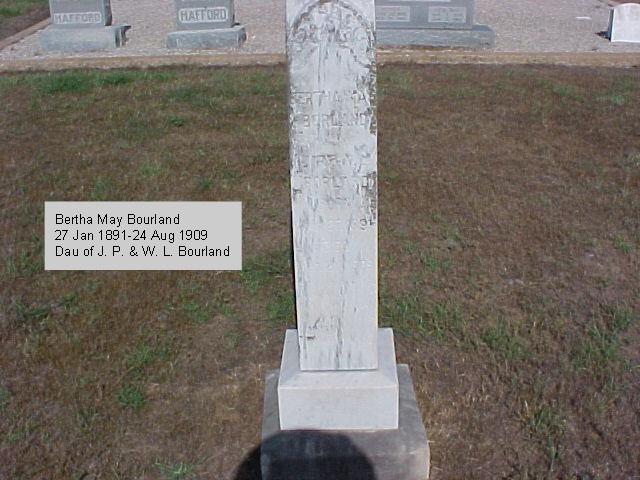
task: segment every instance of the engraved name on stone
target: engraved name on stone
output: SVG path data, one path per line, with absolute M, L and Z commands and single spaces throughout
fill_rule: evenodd
M 103 17 L 101 12 L 82 12 L 80 13 L 54 13 L 53 18 L 53 24 L 103 24 Z
M 224 22 L 229 19 L 229 12 L 227 8 L 223 7 L 206 7 L 202 8 L 185 8 L 178 10 L 179 21 L 186 24 L 193 23 L 213 23 Z
M 411 11 L 410 7 L 406 6 L 380 6 L 376 8 L 376 20 L 382 22 L 386 21 L 389 22 L 410 22 L 411 18 Z
M 433 6 L 428 8 L 428 21 L 435 23 L 466 23 L 467 17 L 467 9 L 464 7 L 453 7 Z
M 110 0 L 50 0 L 50 8 L 52 23 L 53 27 L 63 27 L 67 28 L 82 27 L 91 27 L 111 25 L 112 18 L 111 11 Z
M 234 0 L 176 0 L 177 28 L 180 30 L 206 30 L 231 28 L 235 24 L 234 5 Z
M 332 0 L 311 3 L 302 8 L 291 0 L 287 4 L 288 31 L 287 36 L 290 76 L 290 140 L 292 213 L 300 363 L 302 370 L 352 370 L 377 368 L 377 164 L 375 90 L 375 57 L 373 23 L 374 11 L 372 2 L 365 12 L 359 7 L 370 2 Z M 297 15 L 290 11 L 297 8 Z

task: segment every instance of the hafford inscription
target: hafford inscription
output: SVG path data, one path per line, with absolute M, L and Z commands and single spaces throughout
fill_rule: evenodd
M 58 27 L 98 27 L 111 25 L 112 19 L 110 0 L 50 0 L 50 5 L 52 24 Z
M 233 0 L 176 0 L 177 26 L 179 30 L 191 30 L 212 29 L 229 28 L 234 25 L 234 4 Z

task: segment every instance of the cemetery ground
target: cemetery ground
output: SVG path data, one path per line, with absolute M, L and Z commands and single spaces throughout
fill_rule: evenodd
M 49 5 L 47 0 L 0 0 L 0 40 L 7 37 L 15 34 L 43 20 L 49 16 Z
M 259 444 L 265 371 L 278 367 L 285 328 L 295 326 L 290 245 L 290 211 L 285 73 L 282 67 L 235 69 L 184 69 L 69 72 L 0 76 L 0 189 L 3 265 L 0 282 L 0 477 L 15 479 L 258 479 L 255 449 Z M 640 468 L 640 78 L 635 70 L 530 66 L 395 66 L 382 67 L 379 80 L 380 324 L 396 329 L 398 361 L 409 364 L 431 444 L 433 479 L 559 478 L 574 479 L 635 478 Z M 47 200 L 243 201 L 244 269 L 240 272 L 43 272 L 43 202 Z

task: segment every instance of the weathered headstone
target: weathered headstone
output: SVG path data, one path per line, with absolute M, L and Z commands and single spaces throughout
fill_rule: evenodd
M 129 27 L 128 25 L 112 25 L 112 17 L 110 0 L 49 0 L 51 16 L 51 25 L 39 34 L 40 46 L 45 50 L 50 51 L 77 52 L 110 49 L 122 46 L 126 42 L 125 34 Z
M 234 0 L 175 0 L 176 10 L 176 25 L 177 31 L 170 33 L 167 40 L 168 48 L 195 49 L 238 48 L 246 39 L 246 33 L 243 26 L 236 24 L 235 19 Z
M 632 3 L 618 5 L 611 10 L 608 34 L 611 41 L 612 42 L 640 43 L 640 5 Z
M 370 462 L 378 480 L 428 478 L 428 446 L 407 366 L 396 365 L 392 330 L 377 328 L 377 237 L 378 211 L 375 31 L 375 0 L 286 0 L 286 26 L 289 79 L 290 163 L 297 330 L 287 330 L 280 371 L 267 375 L 261 456 L 263 479 L 284 478 L 316 478 L 331 458 L 342 458 L 335 465 L 348 463 L 351 450 L 341 451 L 344 441 L 332 442 L 306 431 L 339 431 Z
M 376 0 L 376 23 L 378 29 L 421 29 L 425 28 L 436 29 L 469 29 L 473 28 L 474 0 L 451 0 L 447 1 L 425 0 Z
M 376 19 L 378 30 L 378 42 L 382 45 L 417 45 L 428 46 L 481 48 L 494 46 L 494 34 L 491 29 L 483 25 L 474 25 L 474 0 L 376 0 Z
M 112 18 L 110 0 L 50 0 L 51 22 L 53 26 L 60 27 L 72 28 L 85 27 L 108 26 L 112 24 Z

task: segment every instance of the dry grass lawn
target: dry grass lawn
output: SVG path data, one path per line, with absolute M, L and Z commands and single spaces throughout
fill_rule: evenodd
M 259 442 L 264 374 L 278 366 L 285 328 L 295 325 L 291 273 L 285 76 L 283 68 L 249 68 L 55 73 L 0 77 L 0 365 L 0 479 L 213 479 L 252 478 L 251 468 L 235 472 Z M 380 324 L 395 327 L 399 361 L 409 363 L 432 446 L 432 479 L 598 479 L 635 478 L 640 470 L 640 78 L 635 70 L 433 65 L 417 67 L 384 67 L 380 73 Z M 43 202 L 47 200 L 241 200 L 244 204 L 244 271 L 240 272 L 43 272 Z

